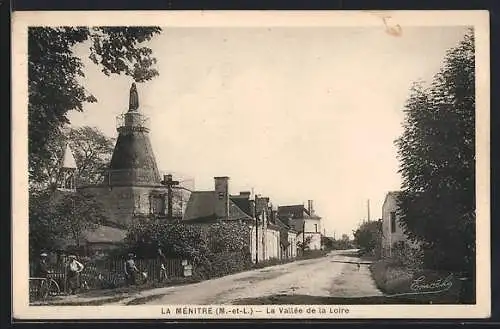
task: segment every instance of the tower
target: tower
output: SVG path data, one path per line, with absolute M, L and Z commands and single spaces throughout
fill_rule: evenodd
M 110 186 L 145 186 L 158 185 L 161 179 L 151 144 L 149 138 L 149 119 L 139 111 L 139 99 L 137 89 L 135 83 L 132 83 L 129 99 L 129 108 L 127 112 L 117 117 L 117 130 L 119 134 L 110 163 L 109 167 L 104 179 L 103 183 Z
M 63 157 L 59 171 L 57 181 L 57 189 L 61 190 L 70 191 L 76 190 L 76 177 L 77 165 L 71 150 L 68 143 L 64 152 Z

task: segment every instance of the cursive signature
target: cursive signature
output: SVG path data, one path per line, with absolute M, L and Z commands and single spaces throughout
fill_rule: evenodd
M 409 288 L 413 291 L 423 292 L 430 291 L 445 291 L 450 289 L 453 285 L 452 281 L 453 275 L 451 274 L 447 276 L 447 277 L 433 281 L 426 282 L 425 276 L 423 275 L 413 280 Z

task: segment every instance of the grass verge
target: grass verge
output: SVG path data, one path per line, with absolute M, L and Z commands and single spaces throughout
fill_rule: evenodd
M 451 272 L 427 270 L 414 270 L 396 265 L 389 260 L 379 260 L 370 264 L 370 270 L 373 278 L 378 289 L 384 293 L 386 297 L 393 298 L 400 298 L 389 296 L 399 295 L 412 304 L 459 304 L 462 284 L 458 276 Z

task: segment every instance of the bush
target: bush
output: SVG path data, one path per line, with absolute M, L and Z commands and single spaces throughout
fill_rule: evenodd
M 250 231 L 247 225 L 236 223 L 187 224 L 181 223 L 167 223 L 156 220 L 145 220 L 133 225 L 130 229 L 126 239 L 129 249 L 135 251 L 139 257 L 156 257 L 159 244 L 165 255 L 171 258 L 178 258 L 190 260 L 195 268 L 195 275 L 202 279 L 206 279 L 229 274 L 249 268 L 250 257 L 249 252 L 249 237 Z
M 204 279 L 209 279 L 223 276 L 247 270 L 251 268 L 252 264 L 249 254 L 242 252 L 226 252 L 222 253 L 217 253 L 211 254 L 207 261 L 199 264 L 194 268 L 194 274 L 197 278 Z
M 392 249 L 391 262 L 396 266 L 404 267 L 412 269 L 419 269 L 423 268 L 424 254 L 420 247 L 415 247 L 410 245 L 405 241 L 401 241 L 394 243 Z

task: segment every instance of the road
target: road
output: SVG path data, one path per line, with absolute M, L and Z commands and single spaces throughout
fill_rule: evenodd
M 371 277 L 368 265 L 365 261 L 358 267 L 357 262 L 361 262 L 355 255 L 355 251 L 334 251 L 325 257 L 301 261 L 249 271 L 188 285 L 154 289 L 142 292 L 134 298 L 141 304 L 154 304 L 158 305 L 179 304 L 195 304 L 199 305 L 212 304 L 232 304 L 242 299 L 262 297 L 276 295 L 296 295 L 322 297 L 354 297 L 381 296 L 382 294 L 376 287 Z

